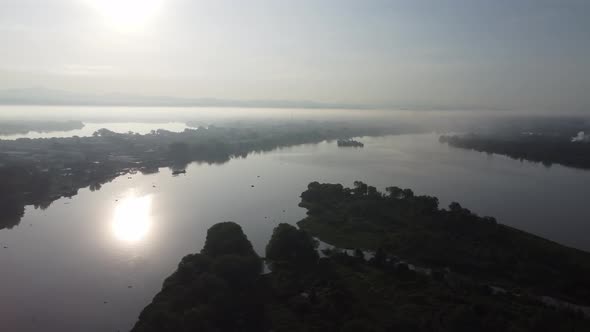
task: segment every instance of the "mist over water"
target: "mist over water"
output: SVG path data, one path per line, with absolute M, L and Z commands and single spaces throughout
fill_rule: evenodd
M 321 331 L 483 331 L 590 331 L 590 240 L 590 42 L 590 1 L 436 1 L 304 1 L 60 0 L 0 0 L 0 213 L 0 332 Z
M 567 245 L 589 250 L 587 239 L 590 210 L 585 202 L 590 172 L 555 166 L 548 168 L 541 165 L 450 147 L 439 143 L 435 134 L 411 134 L 376 138 L 362 137 L 364 149 L 341 149 L 333 142 L 297 146 L 232 160 L 220 165 L 190 164 L 185 175 L 173 176 L 167 168 L 156 174 L 122 176 L 94 191 L 83 188 L 77 196 L 57 200 L 45 210 L 27 207 L 25 216 L 17 227 L 0 231 L 0 245 L 8 247 L 0 252 L 0 263 L 3 267 L 0 306 L 6 308 L 1 315 L 5 327 L 20 331 L 36 331 L 42 326 L 55 330 L 63 329 L 93 331 L 128 329 L 144 306 L 160 288 L 162 280 L 174 270 L 180 257 L 200 250 L 204 242 L 207 228 L 220 221 L 232 220 L 240 223 L 257 251 L 262 255 L 273 228 L 280 222 L 294 223 L 305 216 L 305 210 L 297 206 L 300 194 L 311 181 L 339 183 L 350 187 L 355 179 L 376 185 L 381 189 L 390 185 L 413 188 L 416 193 L 439 196 L 442 206 L 456 200 L 478 214 L 495 216 L 499 222 L 532 232 Z M 559 210 L 542 202 L 559 202 Z M 59 306 L 50 305 L 52 301 L 59 301 Z
M 24 216 L 16 228 L 0 230 L 0 264 L 3 268 L 0 303 L 3 327 L 13 331 L 64 330 L 96 331 L 129 329 L 142 309 L 160 289 L 162 282 L 175 268 L 181 256 L 198 251 L 203 245 L 207 229 L 217 222 L 232 220 L 241 224 L 258 253 L 262 254 L 274 227 L 281 222 L 294 224 L 305 216 L 305 210 L 298 207 L 299 196 L 311 181 L 339 183 L 350 187 L 356 179 L 376 186 L 381 190 L 388 186 L 410 187 L 418 194 L 437 195 L 443 207 L 456 200 L 477 214 L 494 216 L 500 222 L 582 250 L 590 250 L 586 235 L 590 232 L 590 209 L 586 203 L 590 172 L 554 165 L 550 167 L 500 156 L 450 147 L 439 142 L 436 132 L 485 130 L 485 125 L 503 117 L 462 111 L 440 113 L 411 111 L 264 109 L 148 108 L 2 107 L 0 121 L 83 121 L 84 127 L 78 130 L 13 135 L 2 138 L 91 136 L 94 131 L 103 128 L 123 133 L 131 131 L 143 134 L 159 129 L 179 132 L 191 126 L 250 126 L 286 123 L 302 124 L 324 122 L 349 124 L 353 126 L 401 125 L 417 133 L 378 137 L 359 137 L 365 145 L 362 149 L 337 148 L 335 141 L 293 146 L 262 153 L 254 153 L 219 164 L 189 164 L 184 175 L 174 176 L 169 168 L 161 168 L 159 173 L 147 175 L 139 173 L 121 176 L 96 188 L 84 188 L 71 198 L 61 198 L 43 210 L 28 205 Z
M 517 120 L 522 124 L 539 119 L 551 122 L 564 117 L 578 119 L 590 124 L 590 116 L 583 113 L 543 113 L 491 111 L 479 110 L 421 110 L 327 109 L 253 108 L 225 107 L 133 107 L 123 106 L 119 107 L 73 106 L 12 106 L 0 105 L 0 134 L 2 123 L 51 122 L 80 121 L 85 125 L 82 129 L 57 131 L 33 131 L 26 133 L 0 135 L 0 139 L 68 137 L 75 136 L 90 136 L 98 129 L 105 128 L 120 133 L 132 132 L 144 134 L 152 130 L 162 129 L 177 132 L 193 127 L 213 125 L 233 127 L 258 124 L 318 122 L 344 123 L 352 125 L 386 126 L 391 125 L 399 126 L 404 125 L 416 131 L 431 132 L 487 132 L 493 124 Z M 576 131 L 572 136 L 578 135 Z

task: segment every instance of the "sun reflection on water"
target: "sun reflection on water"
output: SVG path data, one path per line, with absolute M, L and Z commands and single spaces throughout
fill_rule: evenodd
M 115 209 L 112 224 L 112 229 L 116 238 L 122 241 L 133 243 L 140 241 L 148 234 L 152 224 L 151 215 L 152 195 L 141 196 L 139 197 L 132 193 L 125 198 L 121 200 Z

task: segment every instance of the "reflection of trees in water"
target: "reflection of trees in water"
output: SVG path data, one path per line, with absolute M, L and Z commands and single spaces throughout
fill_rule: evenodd
M 94 183 L 89 186 L 89 189 L 91 192 L 98 191 L 101 189 L 102 185 L 103 184 L 96 182 L 98 183 Z
M 57 199 L 77 195 L 78 189 L 87 187 L 93 192 L 101 189 L 102 185 L 121 175 L 139 171 L 143 174 L 157 173 L 160 167 L 169 167 L 173 172 L 182 173 L 191 162 L 219 165 L 227 162 L 233 158 L 245 158 L 251 153 L 260 153 L 274 150 L 278 148 L 300 144 L 312 144 L 327 140 L 365 135 L 376 135 L 407 132 L 407 129 L 393 128 L 383 129 L 360 127 L 353 128 L 319 123 L 306 125 L 290 125 L 262 126 L 254 128 L 221 128 L 212 126 L 195 130 L 186 130 L 180 133 L 158 130 L 145 135 L 133 134 L 119 134 L 106 129 L 98 130 L 93 137 L 81 137 L 7 141 L 0 141 L 0 150 L 18 152 L 11 155 L 0 155 L 0 176 L 2 186 L 4 202 L 12 207 L 0 210 L 2 220 L 11 220 L 5 224 L 17 225 L 25 205 L 32 205 L 44 209 Z M 21 195 L 19 202 L 5 198 L 14 194 Z
M 67 177 L 63 177 L 63 169 L 55 170 L 40 170 L 33 165 L 0 167 L 0 182 L 2 186 L 0 190 L 0 230 L 6 228 L 10 229 L 19 224 L 24 215 L 25 205 L 33 205 L 35 209 L 46 210 L 55 200 L 65 197 L 72 197 L 78 194 L 78 189 L 86 187 L 92 192 L 100 190 L 103 184 L 110 182 L 120 175 L 131 172 L 129 169 L 123 172 L 116 172 L 109 168 L 93 173 L 88 171 L 85 166 L 78 166 L 75 170 L 71 169 Z
M 16 195 L 9 196 L 0 194 L 0 229 L 6 228 L 10 229 L 19 224 L 20 220 L 24 215 L 25 208 L 24 200 Z
M 467 135 L 443 135 L 439 137 L 439 142 L 448 144 L 454 147 L 484 152 L 489 155 L 496 154 L 504 155 L 515 160 L 537 162 L 548 168 L 555 163 L 570 167 L 585 169 L 590 169 L 590 144 L 572 142 L 568 135 L 563 136 L 547 135 L 531 135 L 491 136 L 475 134 L 469 134 Z
M 5 166 L 0 169 L 0 229 L 7 228 L 12 228 L 17 225 L 24 214 L 25 199 L 24 195 L 26 190 L 28 191 L 32 189 L 27 187 L 28 183 L 36 178 L 29 173 L 27 169 L 20 166 Z
M 36 209 L 46 210 L 53 202 L 52 200 L 46 200 L 48 201 L 37 202 L 39 203 L 34 203 L 33 205 L 35 208 Z

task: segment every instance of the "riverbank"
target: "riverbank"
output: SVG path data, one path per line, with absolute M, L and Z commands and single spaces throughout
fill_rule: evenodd
M 525 232 L 497 223 L 493 217 L 481 217 L 453 202 L 448 209 L 439 209 L 437 197 L 413 195 L 412 190 L 393 187 L 387 188 L 387 193 L 380 193 L 375 188 L 360 182 L 353 188 L 346 188 L 337 184 L 320 184 L 316 182 L 310 184 L 302 196 L 301 206 L 307 209 L 308 217 L 298 223 L 301 228 L 324 241 L 342 248 L 355 248 L 375 251 L 380 250 L 390 255 L 402 257 L 416 263 L 442 270 L 448 268 L 462 276 L 492 284 L 521 293 L 529 292 L 535 296 L 548 295 L 577 304 L 588 305 L 590 290 L 590 253 L 568 248 Z
M 190 162 L 217 164 L 225 163 L 232 158 L 242 158 L 253 152 L 269 151 L 277 148 L 348 137 L 405 133 L 406 129 L 395 127 L 353 126 L 346 124 L 310 122 L 305 124 L 280 124 L 231 127 L 200 127 L 196 129 L 187 129 L 180 133 L 156 129 L 145 135 L 130 133 L 123 134 L 103 129 L 96 131 L 92 137 L 76 137 L 41 139 L 19 139 L 12 141 L 0 140 L 0 181 L 3 185 L 0 189 L 0 199 L 7 208 L 2 210 L 0 217 L 0 229 L 15 227 L 24 213 L 24 206 L 33 205 L 44 208 L 60 197 L 73 197 L 79 189 L 87 187 L 96 188 L 118 176 L 134 172 L 151 173 L 158 172 L 159 168 L 168 167 L 175 171 L 184 170 Z
M 590 169 L 590 143 L 582 140 L 577 141 L 569 135 L 556 135 L 528 134 L 524 134 L 500 136 L 471 134 L 467 135 L 444 135 L 440 136 L 439 141 L 454 147 L 495 154 L 504 155 L 514 159 L 541 163 L 546 166 L 550 166 L 556 164 L 583 169 Z M 584 132 L 579 133 L 584 137 Z
M 132 331 L 141 332 L 198 330 L 203 331 L 364 331 L 371 332 L 397 330 L 426 331 L 537 331 L 566 329 L 573 331 L 584 331 L 590 328 L 590 321 L 580 313 L 566 308 L 550 308 L 526 294 L 518 295 L 494 293 L 493 289 L 475 284 L 464 278 L 443 276 L 439 273 L 423 274 L 409 268 L 407 264 L 394 261 L 378 250 L 368 261 L 358 249 L 353 255 L 338 251 L 324 251 L 324 257 L 320 258 L 316 250 L 318 244 L 304 231 L 287 224 L 278 224 L 266 248 L 266 261 L 272 269 L 270 273 L 262 273 L 262 259 L 256 255 L 240 226 L 230 221 L 212 225 L 207 234 L 207 240 L 201 252 L 184 257 L 175 272 L 165 280 L 161 291 L 142 312 Z

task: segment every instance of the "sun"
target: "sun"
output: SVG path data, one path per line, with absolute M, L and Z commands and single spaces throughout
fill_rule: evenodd
M 115 236 L 120 240 L 133 243 L 140 241 L 148 234 L 151 226 L 151 212 L 152 198 L 150 195 L 146 196 L 138 197 L 132 194 L 120 201 L 118 205 L 116 206 L 112 223 L 112 229 Z
M 92 8 L 93 8 L 103 17 L 107 24 L 119 30 L 135 30 L 144 28 L 161 10 L 165 0 L 86 0 Z

